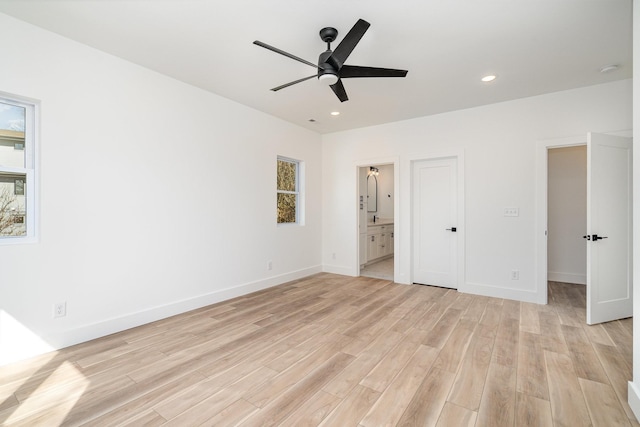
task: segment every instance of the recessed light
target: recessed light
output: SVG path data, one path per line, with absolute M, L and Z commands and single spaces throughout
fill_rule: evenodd
M 601 68 L 600 71 L 602 73 L 608 73 L 616 70 L 620 67 L 617 65 L 613 64 Z
M 495 75 L 487 75 L 483 77 L 482 77 L 481 81 L 484 82 L 490 82 L 496 79 L 498 77 Z
M 313 123 L 317 121 L 316 120 L 312 118 L 311 117 L 308 121 Z
M 332 116 L 336 116 L 340 115 L 340 112 L 338 111 L 334 111 L 330 113 Z

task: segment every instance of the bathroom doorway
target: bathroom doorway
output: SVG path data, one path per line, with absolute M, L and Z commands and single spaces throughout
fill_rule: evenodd
M 394 164 L 374 164 L 358 168 L 359 199 L 359 263 L 361 276 L 369 277 L 393 281 L 395 268 L 394 262 L 395 232 L 395 203 Z

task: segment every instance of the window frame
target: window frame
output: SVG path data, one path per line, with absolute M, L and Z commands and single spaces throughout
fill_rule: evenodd
M 276 181 L 276 223 L 278 227 L 283 226 L 304 225 L 303 205 L 303 182 L 304 162 L 300 160 L 289 157 L 278 155 L 276 163 L 276 174 L 278 167 L 278 161 L 292 163 L 296 166 L 295 175 L 295 191 L 280 190 L 277 185 L 277 178 Z M 278 194 L 294 194 L 296 202 L 295 207 L 295 222 L 278 222 L 278 207 L 277 203 L 278 198 Z
M 20 107 L 25 108 L 25 144 L 24 148 L 25 152 L 24 167 L 12 167 L 0 165 L 0 173 L 5 174 L 16 174 L 25 176 L 24 190 L 25 194 L 25 212 L 26 234 L 22 236 L 0 236 L 0 246 L 6 245 L 17 244 L 32 243 L 37 242 L 38 236 L 37 205 L 39 198 L 37 181 L 38 177 L 37 170 L 37 145 L 38 143 L 39 103 L 34 100 L 0 91 L 0 102 Z

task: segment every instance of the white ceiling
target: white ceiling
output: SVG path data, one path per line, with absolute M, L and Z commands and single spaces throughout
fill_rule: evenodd
M 325 133 L 379 124 L 627 78 L 632 76 L 632 0 L 409 0 L 333 0 L 313 1 L 291 0 L 232 0 L 0 0 L 0 11 L 104 51 L 320 133 Z M 407 78 L 367 79 L 346 79 L 344 83 L 350 100 L 341 104 L 331 90 L 313 79 L 273 93 L 270 88 L 315 73 L 313 68 L 251 44 L 257 39 L 315 63 L 326 46 L 319 38 L 318 31 L 325 26 L 334 26 L 339 32 L 334 49 L 358 18 L 367 19 L 371 26 L 349 58 L 346 64 L 408 69 Z M 620 69 L 610 73 L 599 73 L 602 66 L 618 64 Z M 489 73 L 499 75 L 493 83 L 481 83 L 480 78 Z M 341 116 L 331 117 L 330 111 L 341 111 Z

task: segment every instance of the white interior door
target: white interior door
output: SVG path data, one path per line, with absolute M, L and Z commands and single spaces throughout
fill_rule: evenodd
M 588 163 L 587 170 L 587 249 L 587 324 L 594 324 L 633 316 L 632 298 L 632 139 L 592 133 L 588 135 L 587 150 Z
M 454 288 L 458 287 L 457 278 L 457 158 L 452 158 L 418 161 L 413 164 L 413 195 L 413 252 L 412 275 L 414 283 L 433 285 Z

